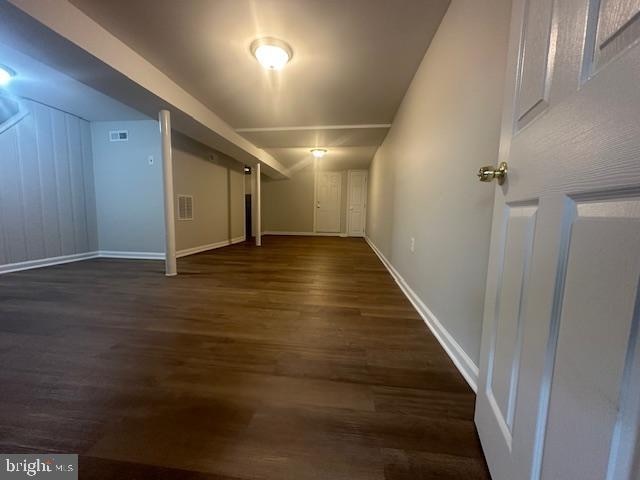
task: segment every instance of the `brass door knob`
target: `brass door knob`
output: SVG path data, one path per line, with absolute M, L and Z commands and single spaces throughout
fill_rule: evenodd
M 501 162 L 498 167 L 492 166 L 487 166 L 481 167 L 478 173 L 479 180 L 483 182 L 489 182 L 496 178 L 499 185 L 503 184 L 506 178 L 508 170 L 507 162 Z

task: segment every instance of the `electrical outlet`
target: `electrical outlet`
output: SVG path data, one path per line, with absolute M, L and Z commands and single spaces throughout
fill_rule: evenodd
M 410 242 L 410 250 L 413 254 L 415 251 L 415 238 L 413 237 L 411 237 Z
M 147 161 L 148 159 L 148 164 L 150 165 L 154 165 L 154 157 L 153 155 L 149 155 Z

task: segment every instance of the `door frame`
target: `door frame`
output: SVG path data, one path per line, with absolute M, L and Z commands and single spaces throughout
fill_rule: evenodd
M 335 170 L 326 170 L 326 171 L 318 169 L 317 164 L 317 158 L 314 164 L 314 187 L 313 218 L 313 233 L 320 235 L 332 235 L 339 236 L 347 234 L 341 231 L 342 209 L 342 177 L 345 173 L 343 171 Z M 340 220 L 339 219 L 340 226 L 337 232 L 318 232 L 317 225 L 317 215 L 318 193 L 318 173 L 333 173 L 340 174 L 341 178 L 340 180 L 339 199 L 338 197 Z
M 346 235 L 350 237 L 350 210 L 351 194 L 352 174 L 355 172 L 360 172 L 364 173 L 365 179 L 365 199 L 363 207 L 363 237 L 367 236 L 366 235 L 366 225 L 368 198 L 368 170 L 364 169 L 351 169 L 347 171 L 347 200 L 345 208 L 346 208 Z

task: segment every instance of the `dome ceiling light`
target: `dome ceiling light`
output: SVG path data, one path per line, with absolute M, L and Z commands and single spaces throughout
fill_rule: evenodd
M 251 45 L 251 52 L 261 65 L 268 70 L 281 70 L 291 59 L 293 55 L 291 47 L 284 41 L 271 37 L 265 37 L 254 40 Z
M 327 152 L 327 150 L 326 149 L 318 148 L 313 148 L 315 149 L 311 149 L 310 151 L 315 158 L 319 159 L 323 157 Z
M 16 74 L 15 72 L 8 67 L 5 66 L 0 64 L 0 86 L 5 86 L 9 84 L 11 80 Z

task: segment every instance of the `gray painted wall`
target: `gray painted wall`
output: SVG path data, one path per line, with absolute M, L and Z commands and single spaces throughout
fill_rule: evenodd
M 139 121 L 91 122 L 91 132 L 94 160 L 96 203 L 98 230 L 98 243 L 100 251 L 163 253 L 164 249 L 164 214 L 161 146 L 158 122 L 151 120 Z M 109 130 L 129 130 L 129 142 L 109 142 Z M 149 166 L 148 156 L 153 156 L 155 162 Z
M 0 265 L 97 251 L 159 253 L 164 252 L 164 223 L 161 150 L 158 123 L 152 120 L 138 121 L 88 122 L 70 114 L 30 101 L 23 101 L 29 113 L 22 121 L 0 134 Z M 244 237 L 244 175 L 241 164 L 174 132 L 174 192 L 194 195 L 195 218 L 192 222 L 176 221 L 177 249 L 181 250 Z M 126 130 L 130 133 L 128 142 L 109 142 L 110 130 Z
M 245 178 L 242 164 L 217 152 L 174 131 L 172 137 L 174 168 L 174 192 L 176 196 L 182 194 L 194 196 L 193 220 L 187 221 L 176 220 L 176 243 L 178 251 L 236 239 L 244 238 L 244 184 Z
M 480 166 L 495 163 L 497 158 L 510 7 L 509 0 L 455 0 L 450 6 L 394 119 L 392 128 L 376 154 L 370 169 L 367 234 L 471 358 L 478 363 L 494 187 L 478 182 L 475 174 Z M 410 237 L 416 240 L 415 254 L 410 252 Z
M 262 222 L 264 231 L 305 232 L 313 232 L 314 173 L 313 168 L 309 167 L 295 173 L 291 178 L 278 180 L 262 177 Z
M 277 180 L 263 177 L 262 187 L 263 231 L 298 232 L 313 232 L 314 200 L 314 174 L 313 165 L 309 166 L 296 172 L 291 178 Z M 347 186 L 348 179 L 346 170 L 340 172 L 342 176 L 341 195 L 341 232 L 346 232 Z
M 23 105 L 30 112 L 22 121 L 0 134 L 0 265 L 89 252 L 97 250 L 97 235 L 90 131 L 88 122 L 70 114 L 24 99 Z

